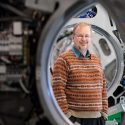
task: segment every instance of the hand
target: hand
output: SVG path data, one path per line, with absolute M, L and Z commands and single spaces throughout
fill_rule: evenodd
M 106 121 L 107 119 L 108 121 L 108 118 L 102 115 L 101 117 Z
M 102 112 L 101 111 L 101 116 L 104 120 L 108 120 L 108 115 L 106 113 Z

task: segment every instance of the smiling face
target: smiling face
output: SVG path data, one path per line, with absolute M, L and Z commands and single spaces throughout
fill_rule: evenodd
M 74 30 L 73 36 L 74 35 L 73 37 L 75 46 L 81 51 L 87 50 L 89 48 L 91 41 L 91 27 L 88 25 L 84 23 L 81 23 L 78 25 L 77 26 Z

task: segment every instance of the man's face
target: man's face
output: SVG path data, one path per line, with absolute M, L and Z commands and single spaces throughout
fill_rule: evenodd
M 77 48 L 81 50 L 81 51 L 86 50 L 89 48 L 91 41 L 91 28 L 88 26 L 78 26 L 75 31 L 74 35 L 73 39 L 74 37 L 74 43 Z

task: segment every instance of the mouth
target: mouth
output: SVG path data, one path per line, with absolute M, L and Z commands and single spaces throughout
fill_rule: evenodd
M 87 42 L 85 43 L 79 43 L 83 46 L 85 46 L 89 43 Z
M 81 41 L 80 44 L 84 46 L 88 44 L 88 42 L 85 42 Z

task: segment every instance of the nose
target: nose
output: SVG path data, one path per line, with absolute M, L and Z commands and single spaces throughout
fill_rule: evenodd
M 82 40 L 86 40 L 85 36 L 82 36 Z

